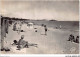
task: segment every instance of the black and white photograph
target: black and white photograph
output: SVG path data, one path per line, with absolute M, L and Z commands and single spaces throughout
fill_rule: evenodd
M 1 49 L 0 53 L 3 54 L 79 54 L 79 0 L 0 0 L 0 37 L 1 35 L 0 41 L 1 39 L 0 44 L 0 51 Z

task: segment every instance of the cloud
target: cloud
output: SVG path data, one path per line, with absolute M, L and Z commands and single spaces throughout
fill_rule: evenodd
M 3 0 L 1 3 L 0 13 L 5 16 L 16 17 L 22 18 L 26 18 L 27 20 L 27 18 L 34 19 L 55 19 L 60 21 L 64 21 L 62 20 L 67 21 L 78 21 L 79 17 L 79 1 L 17 1 L 13 0 L 11 1 L 7 1 Z

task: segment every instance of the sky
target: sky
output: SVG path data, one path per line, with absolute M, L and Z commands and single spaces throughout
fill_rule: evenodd
M 30 19 L 40 19 L 38 20 L 45 19 L 49 20 L 53 19 L 54 21 L 54 19 L 60 21 L 78 21 L 79 19 L 79 1 L 77 0 L 33 0 L 35 1 L 31 0 L 0 0 L 0 15 L 11 17 L 21 18 Z

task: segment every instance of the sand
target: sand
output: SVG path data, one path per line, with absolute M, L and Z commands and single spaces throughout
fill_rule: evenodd
M 48 30 L 47 35 L 42 35 L 41 32 L 43 31 L 41 26 L 33 26 L 36 27 L 38 31 L 36 32 L 35 33 L 35 29 L 28 29 L 27 27 L 26 32 L 22 32 L 19 34 L 15 31 L 12 30 L 12 27 L 9 28 L 9 33 L 7 35 L 6 41 L 8 42 L 7 46 L 11 48 L 11 51 L 7 52 L 3 51 L 0 53 L 5 54 L 78 54 L 79 52 L 79 44 L 77 43 L 72 42 L 68 41 L 67 41 L 69 37 L 70 34 L 72 34 L 76 37 L 79 33 L 78 31 L 73 31 L 65 29 L 56 29 L 48 27 Z M 13 43 L 13 40 L 19 40 L 22 34 L 23 35 L 25 36 L 24 40 L 29 42 L 31 45 L 31 43 L 36 44 L 38 44 L 38 47 L 30 46 L 28 47 L 30 48 L 24 48 L 20 50 L 15 50 L 17 49 L 16 46 L 12 46 L 11 44 Z

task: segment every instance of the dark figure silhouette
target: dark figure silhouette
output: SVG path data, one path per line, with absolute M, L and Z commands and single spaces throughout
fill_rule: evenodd
M 73 35 L 71 34 L 69 37 L 68 41 L 75 42 L 75 39 Z
M 47 34 L 47 27 L 48 26 L 44 25 L 45 33 L 46 36 Z
M 18 45 L 18 41 L 16 40 L 12 41 L 15 42 L 11 45 Z
M 79 35 L 78 37 L 77 35 L 76 40 L 76 41 L 74 42 L 79 43 Z

